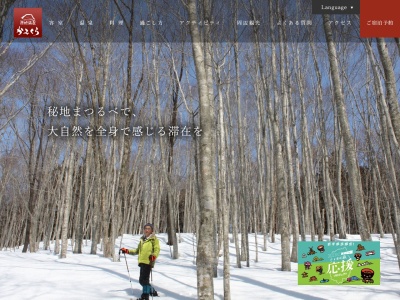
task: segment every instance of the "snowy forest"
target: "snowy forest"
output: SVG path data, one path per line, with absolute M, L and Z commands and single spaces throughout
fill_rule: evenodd
M 68 240 L 72 241 L 74 253 L 81 253 L 84 240 L 91 240 L 91 254 L 95 254 L 99 243 L 105 257 L 116 262 L 118 253 L 116 239 L 123 234 L 141 234 L 143 223 L 152 222 L 159 233 L 167 233 L 172 259 L 179 259 L 179 233 L 195 233 L 197 243 L 198 299 L 213 299 L 213 279 L 218 256 L 224 259 L 224 294 L 229 300 L 229 244 L 234 243 L 236 251 L 236 267 L 249 266 L 251 254 L 258 261 L 258 253 L 250 253 L 248 234 L 263 236 L 262 251 L 267 251 L 269 237 L 274 244 L 276 233 L 281 236 L 281 271 L 290 271 L 291 263 L 297 261 L 297 242 L 311 235 L 311 240 L 322 240 L 324 236 L 345 239 L 347 234 L 359 234 L 363 241 L 371 240 L 371 234 L 392 234 L 400 269 L 400 167 L 400 110 L 398 101 L 400 72 L 400 40 L 379 38 L 338 40 L 333 22 L 337 16 L 321 15 L 313 16 L 318 36 L 307 35 L 296 41 L 288 26 L 281 24 L 287 9 L 302 1 L 266 1 L 260 0 L 230 1 L 231 10 L 245 12 L 250 20 L 263 20 L 263 27 L 251 26 L 245 37 L 240 37 L 240 26 L 233 26 L 229 34 L 204 24 L 221 10 L 219 0 L 177 0 L 175 10 L 185 16 L 185 37 L 169 41 L 160 39 L 160 32 L 169 29 L 168 23 L 151 25 L 138 35 L 133 30 L 139 23 L 142 6 L 133 0 L 100 1 L 95 8 L 109 17 L 103 31 L 83 36 L 78 31 L 79 21 L 91 19 L 81 1 L 61 1 L 52 13 L 65 13 L 62 30 L 44 42 L 13 40 L 9 35 L 12 30 L 12 8 L 25 6 L 30 1 L 0 0 L 0 250 L 23 246 L 23 252 L 36 252 L 41 241 L 46 249 L 52 242 L 61 259 L 67 256 Z M 125 42 L 111 40 L 113 29 L 107 27 L 111 12 L 127 32 Z M 148 20 L 153 20 L 168 1 L 146 1 Z M 218 34 L 230 36 L 216 40 Z M 50 24 L 44 16 L 44 26 Z

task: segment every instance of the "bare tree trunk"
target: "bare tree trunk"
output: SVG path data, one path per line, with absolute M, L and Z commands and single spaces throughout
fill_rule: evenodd
M 267 251 L 267 221 L 268 211 L 266 193 L 266 187 L 268 183 L 264 178 L 268 178 L 265 173 L 266 169 L 265 165 L 267 164 L 265 160 L 266 150 L 266 123 L 263 103 L 262 102 L 262 94 L 259 80 L 257 80 L 254 88 L 257 100 L 258 122 L 258 133 L 257 137 L 258 141 L 257 146 L 258 178 L 259 199 L 260 203 L 261 223 L 263 238 L 263 251 Z
M 281 27 L 279 33 L 281 41 L 280 44 L 280 55 L 281 57 L 280 74 L 282 82 L 281 90 L 282 98 L 282 118 L 285 146 L 287 178 L 288 197 L 290 208 L 292 235 L 293 236 L 292 243 L 291 262 L 297 262 L 298 250 L 297 246 L 299 237 L 299 218 L 294 185 L 294 167 L 292 155 L 292 146 L 290 130 L 290 124 L 293 124 L 293 120 L 291 120 L 291 110 L 292 102 L 290 98 L 289 98 L 291 94 L 288 71 L 288 52 L 286 40 L 286 36 Z
M 210 103 L 205 62 L 203 53 L 204 49 L 202 43 L 197 23 L 196 0 L 190 0 L 187 7 L 190 21 L 190 31 L 192 39 L 192 45 L 198 88 L 200 107 L 200 126 L 202 130 L 200 153 L 200 167 L 201 179 L 200 202 L 200 228 L 198 236 L 197 261 L 198 298 L 201 300 L 214 299 L 213 272 L 213 268 L 215 253 L 214 234 L 214 223 L 215 195 L 214 185 L 215 179 L 213 149 L 213 131 L 214 121 L 212 117 L 214 115 L 212 103 Z
M 290 220 L 293 240 L 292 241 L 291 262 L 297 262 L 297 253 L 298 255 L 297 247 L 299 235 L 299 229 L 298 212 L 294 189 L 293 167 L 292 148 L 290 134 L 290 112 L 289 98 L 290 92 L 287 90 L 290 89 L 287 71 L 287 44 L 284 39 L 286 39 L 281 26 L 279 26 L 280 46 L 279 44 L 280 52 L 280 71 L 281 85 L 282 105 L 281 107 L 282 113 L 283 135 L 286 160 L 287 187 L 288 193 L 288 200 L 290 208 Z
M 384 96 L 383 88 L 379 79 L 379 74 L 372 52 L 372 47 L 368 41 L 365 43 L 370 62 L 371 61 L 374 80 L 374 86 L 377 96 L 377 105 L 381 128 L 381 136 L 388 176 L 389 180 L 388 180 L 391 196 L 387 197 L 392 205 L 392 210 L 389 210 L 393 228 L 392 232 L 399 236 L 400 234 L 400 227 L 398 215 L 399 215 L 399 208 L 398 203 L 400 203 L 400 196 L 396 172 L 394 168 L 395 164 L 392 157 L 393 156 L 389 139 L 392 136 L 392 140 L 396 147 L 398 149 L 395 125 L 392 119 L 391 121 L 393 111 L 389 113 L 392 109 L 388 109 Z M 398 238 L 394 238 L 394 243 L 397 244 L 396 249 L 397 258 L 400 266 L 400 250 Z M 373 170 L 373 182 L 375 185 L 376 179 L 376 173 L 379 173 L 378 168 L 377 161 Z M 375 199 L 375 206 L 377 210 L 378 224 L 380 223 L 379 207 Z M 386 80 L 387 94 L 387 98 L 391 92 L 388 91 L 388 84 Z M 383 231 L 380 224 L 379 229 Z M 391 107 L 389 100 L 389 108 Z M 384 58 L 387 55 L 383 54 Z
M 230 285 L 230 270 L 229 247 L 229 204 L 227 194 L 226 169 L 226 151 L 225 132 L 224 109 L 221 82 L 219 65 L 217 68 L 217 81 L 219 101 L 219 119 L 220 145 L 219 160 L 220 164 L 219 189 L 221 193 L 221 197 L 220 202 L 222 206 L 222 217 L 223 239 L 223 251 L 224 263 L 223 267 L 224 273 L 224 300 L 231 300 Z
M 228 194 L 230 199 L 232 214 L 232 218 L 231 222 L 232 226 L 232 231 L 233 239 L 235 244 L 236 260 L 236 264 L 237 268 L 241 268 L 241 264 L 239 238 L 239 224 L 240 224 L 238 216 L 239 213 L 238 210 L 237 190 L 236 190 L 234 182 L 236 182 L 237 174 L 235 170 L 234 162 L 236 161 L 235 151 L 235 147 L 230 147 L 230 151 L 229 160 L 230 165 L 229 169 L 230 169 L 229 175 L 230 181 L 228 182 L 229 186 L 229 192 Z M 227 128 L 229 128 L 229 139 L 232 140 L 234 135 L 232 131 L 233 126 L 232 113 L 230 103 L 230 101 L 227 101 L 227 111 L 228 121 Z
M 57 217 L 55 225 L 55 239 L 54 254 L 57 255 L 60 253 L 60 239 L 62 222 L 63 218 L 64 208 L 65 205 L 63 199 L 63 195 L 61 191 L 61 186 L 59 187 L 58 204 Z M 64 177 L 65 175 L 65 168 L 64 166 L 60 176 Z
M 309 146 L 308 125 L 304 101 L 304 98 L 301 98 L 301 124 L 302 158 L 302 168 L 304 179 L 303 190 L 305 202 L 305 217 L 304 215 L 305 223 L 305 230 L 306 234 L 311 233 L 311 240 L 315 240 L 314 225 L 314 214 L 313 214 L 315 203 L 315 197 L 312 186 L 314 181 L 313 179 L 311 165 L 311 160 L 310 156 L 311 154 Z M 319 227 L 322 225 L 317 221 L 317 226 Z
M 329 15 L 323 15 L 324 23 L 324 28 L 327 41 L 331 75 L 333 87 L 335 103 L 338 113 L 342 136 L 344 140 L 346 161 L 348 166 L 350 185 L 352 200 L 354 204 L 359 232 L 362 240 L 370 240 L 371 238 L 363 200 L 363 194 L 354 143 L 350 130 L 349 124 L 346 116 L 344 96 L 342 91 L 335 45 L 333 41 L 332 32 L 329 22 Z
M 99 243 L 100 235 L 100 219 L 99 221 L 100 215 L 100 200 L 99 185 L 102 183 L 99 183 L 99 176 L 97 175 L 94 181 L 93 188 L 93 201 L 92 205 L 91 232 L 91 250 L 90 254 L 97 254 L 97 244 Z M 95 174 L 99 174 L 99 166 L 97 162 L 97 155 L 98 155 L 93 144 L 94 160 L 93 158 L 93 170 Z
M 165 196 L 166 204 L 168 209 L 167 218 L 168 242 L 169 246 L 173 245 L 173 253 L 172 257 L 176 260 L 179 256 L 178 245 L 176 234 L 176 229 L 173 191 L 172 192 L 171 182 L 173 147 L 173 141 L 171 145 L 171 139 L 169 145 L 169 152 L 168 157 L 165 157 L 166 154 L 164 142 L 159 138 L 159 144 L 161 155 L 162 162 L 161 163 L 166 185 L 167 185 L 167 191 Z M 154 92 L 156 100 L 157 112 L 157 119 L 160 124 L 162 123 L 161 115 L 161 111 L 159 84 L 159 70 L 158 61 L 155 60 L 157 55 L 155 46 L 153 43 L 152 48 L 153 58 L 152 65 L 154 69 Z M 168 161 L 168 166 L 165 165 L 165 161 Z M 174 111 L 172 114 L 172 119 L 174 119 Z
M 289 99 L 290 93 L 290 85 L 288 75 L 288 50 L 285 42 L 286 38 L 285 34 L 281 28 L 279 32 L 281 42 L 280 43 L 280 52 L 281 60 L 280 73 L 282 84 L 281 90 L 282 98 L 282 113 L 285 144 L 286 163 L 288 183 L 288 193 L 291 212 L 291 221 L 293 238 L 291 259 L 292 263 L 297 261 L 297 246 L 299 235 L 299 209 L 300 211 L 300 226 L 303 240 L 305 239 L 304 216 L 303 217 L 302 197 L 300 187 L 300 183 L 299 160 L 297 150 L 297 135 L 295 121 L 295 117 L 293 111 L 293 103 Z M 295 163 L 293 163 L 290 133 L 290 125 L 292 128 L 293 139 L 295 152 Z M 300 97 L 302 99 L 302 85 L 298 78 Z M 297 50 L 297 56 L 295 56 L 295 63 L 298 65 L 299 55 Z M 296 174 L 296 190 L 295 192 L 294 173 Z
M 79 219 L 77 233 L 77 242 L 76 253 L 82 253 L 82 248 L 84 233 L 84 227 L 86 212 L 87 208 L 86 203 L 89 199 L 88 194 L 89 196 L 90 178 L 91 158 L 87 150 L 91 148 L 91 139 L 89 139 L 87 144 L 86 153 L 85 157 L 86 157 L 84 165 L 85 165 L 83 172 L 82 170 L 81 179 L 80 195 L 79 204 Z
M 29 146 L 28 165 L 29 195 L 28 206 L 27 222 L 25 236 L 24 246 L 22 251 L 23 253 L 27 252 L 28 244 L 30 248 L 30 252 L 36 252 L 36 248 L 37 224 L 37 217 L 36 212 L 38 204 L 38 192 L 42 182 L 44 157 L 42 146 L 43 146 L 44 130 L 44 125 L 40 128 L 36 124 L 35 112 L 37 105 L 37 101 L 35 100 L 36 94 L 36 90 L 38 86 L 38 78 L 32 85 L 33 92 L 31 90 L 30 105 L 30 114 L 28 122 L 28 131 L 29 139 L 28 148 Z M 40 159 L 42 159 L 41 165 L 40 163 Z
M 376 164 L 375 162 L 375 166 L 372 171 L 373 172 L 373 176 L 372 181 L 374 194 L 373 196 L 374 202 L 374 206 L 377 220 L 378 228 L 380 235 L 381 238 L 385 237 L 384 236 L 384 230 L 382 224 L 381 218 L 380 209 L 378 201 L 379 196 L 378 195 L 378 187 L 376 175 Z
M 274 143 L 274 155 L 276 178 L 276 198 L 279 204 L 279 210 L 278 214 L 279 218 L 279 232 L 281 236 L 281 261 L 282 271 L 291 271 L 290 256 L 290 229 L 289 208 L 287 194 L 287 184 L 285 178 L 285 173 L 280 135 L 279 128 L 279 122 L 277 112 L 277 105 L 275 105 L 275 111 L 272 110 L 271 103 L 268 105 Z M 276 46 L 273 39 L 272 46 L 272 67 L 273 87 L 275 104 L 278 103 L 279 98 L 278 93 L 276 58 L 275 48 Z M 273 10 L 271 1 L 270 4 L 270 23 L 271 31 L 275 27 L 272 14 Z
M 300 230 L 301 240 L 304 241 L 306 240 L 305 222 L 304 217 L 303 199 L 301 189 L 300 161 L 299 156 L 298 142 L 295 117 L 293 106 L 292 105 L 291 110 L 293 127 L 292 129 L 293 139 L 295 146 L 295 163 L 296 185 L 296 194 L 298 205 L 298 210 L 300 221 L 299 219 L 300 226 Z
M 61 230 L 61 251 L 60 258 L 66 258 L 68 243 L 68 229 L 70 213 L 72 201 L 73 193 L 73 181 L 74 165 L 75 153 L 73 149 L 70 149 L 70 156 L 68 159 L 67 164 L 68 166 L 66 170 L 66 190 L 64 200 L 64 206 L 63 204 L 64 209 L 62 225 Z
M 277 111 L 277 104 L 279 100 L 277 78 L 278 76 L 276 64 L 276 55 L 274 38 L 272 44 L 272 70 L 273 90 L 274 110 L 273 108 L 269 94 L 268 85 L 261 58 L 261 52 L 257 34 L 255 35 L 256 43 L 256 56 L 261 77 L 263 83 L 264 95 L 267 100 L 266 104 L 268 112 L 268 117 L 270 122 L 274 146 L 274 157 L 276 184 L 276 198 L 279 204 L 279 209 L 278 213 L 279 219 L 279 232 L 281 235 L 281 250 L 282 248 L 281 259 L 282 271 L 291 271 L 290 254 L 290 230 L 289 205 L 287 195 L 287 185 L 285 177 L 285 170 L 279 128 L 279 121 Z M 272 4 L 270 1 L 270 26 L 273 31 L 275 26 L 272 14 L 273 11 Z
M 1 4 L 0 9 L 0 44 L 2 43 L 3 31 L 3 27 L 9 10 L 16 0 L 2 0 L 0 3 Z
M 269 234 L 271 241 L 271 243 L 275 243 L 276 227 L 277 211 L 277 202 L 278 202 L 276 190 L 277 189 L 276 184 L 276 177 L 271 175 L 274 174 L 275 176 L 275 169 L 276 169 L 275 165 L 276 163 L 274 158 L 275 148 L 275 143 L 272 131 L 272 122 L 268 116 L 269 139 L 270 147 L 270 155 L 266 158 L 268 158 L 268 166 L 270 177 L 266 177 L 269 178 L 270 193 L 269 194 L 271 199 L 270 201 L 269 222 Z
M 397 140 L 393 128 L 389 119 L 390 118 L 388 110 L 384 96 L 383 88 L 379 79 L 379 71 L 375 60 L 370 42 L 366 41 L 365 45 L 370 62 L 374 81 L 374 88 L 377 95 L 377 105 L 381 127 L 382 135 L 382 141 L 384 144 L 384 148 L 386 155 L 391 155 L 391 151 L 387 152 L 390 148 L 388 139 L 388 136 L 392 137 L 392 141 L 396 146 L 394 147 L 398 149 Z M 374 165 L 372 172 L 372 181 L 374 189 L 373 190 L 374 206 L 376 211 L 376 215 L 378 227 L 381 237 L 383 237 L 384 233 L 379 209 L 380 209 L 378 202 L 378 191 L 377 174 L 379 174 L 378 159 L 377 161 L 376 154 L 372 162 Z M 396 182 L 396 173 L 390 168 L 392 172 L 391 180 L 395 180 L 392 182 Z M 372 149 L 372 141 L 370 141 L 371 146 L 370 148 Z M 370 105 L 368 110 L 371 110 Z M 371 149 L 371 154 L 373 152 Z
M 194 161 L 195 183 L 195 199 L 196 217 L 195 232 L 197 236 L 198 237 L 200 229 L 200 199 L 201 181 L 200 177 L 201 177 L 200 171 L 199 154 L 200 150 L 198 149 L 200 148 L 199 143 L 200 143 L 199 138 L 195 136 L 194 139 Z M 194 114 L 192 114 L 192 124 L 193 128 L 195 127 Z
M 377 38 L 377 43 L 378 49 L 382 64 L 385 76 L 386 95 L 386 99 L 389 108 L 390 118 L 394 131 L 396 138 L 399 143 L 400 139 L 400 113 L 397 94 L 396 87 L 396 80 L 393 67 L 384 38 Z
M 315 51 L 315 45 L 311 44 L 313 58 L 314 64 L 314 68 L 317 75 L 317 101 L 318 105 L 319 121 L 321 133 L 320 146 L 322 149 L 322 170 L 324 197 L 325 205 L 327 209 L 328 234 L 330 235 L 330 241 L 334 240 L 334 217 L 332 200 L 331 187 L 329 175 L 329 165 L 327 144 L 327 140 L 325 118 L 325 112 L 323 107 L 323 103 L 322 82 L 320 70 L 317 61 Z M 340 207 L 338 207 L 338 219 L 340 231 L 340 237 L 345 239 L 345 234 L 344 219 Z
M 241 261 L 246 261 L 247 268 L 249 266 L 249 258 L 248 247 L 249 243 L 248 238 L 248 228 L 249 204 L 245 202 L 248 200 L 245 196 L 245 191 L 244 170 L 245 166 L 243 149 L 244 151 L 243 125 L 242 108 L 241 104 L 240 77 L 240 68 L 238 56 L 237 30 L 235 30 L 234 55 L 235 64 L 236 84 L 236 94 L 237 112 L 238 116 L 237 120 L 238 140 L 238 158 L 240 163 L 238 165 L 238 175 L 239 183 L 238 190 L 241 220 L 241 252 L 240 257 Z
M 132 137 L 123 135 L 120 137 L 121 157 L 121 166 L 119 176 L 118 188 L 116 194 L 116 206 L 115 208 L 116 212 L 120 217 L 117 222 L 117 234 L 123 234 L 125 229 L 124 226 L 123 217 L 127 209 L 125 205 L 129 196 L 128 190 L 129 184 L 129 172 L 131 161 L 130 162 L 131 153 Z M 123 104 L 124 108 L 128 108 L 131 113 L 133 113 L 137 98 L 139 93 L 138 93 L 143 81 L 143 71 L 144 61 L 143 63 L 140 77 L 134 94 L 132 97 L 132 71 L 134 47 L 133 39 L 134 9 L 134 0 L 130 0 L 130 4 L 124 5 L 129 11 L 129 21 L 124 22 L 127 28 L 129 37 L 128 40 L 128 47 L 126 71 L 126 79 L 125 96 L 123 100 Z M 126 128 L 130 127 L 132 119 L 129 117 L 124 120 L 124 127 Z M 114 1 L 122 16 L 124 15 L 118 1 Z M 145 52 L 143 48 L 141 52 Z

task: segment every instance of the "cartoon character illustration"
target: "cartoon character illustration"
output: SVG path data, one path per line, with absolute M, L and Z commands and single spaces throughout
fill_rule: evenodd
M 315 256 L 313 259 L 314 262 L 319 261 L 325 260 L 322 258 L 317 257 L 319 256 Z
M 368 268 L 365 268 L 361 270 L 361 277 L 363 278 L 362 282 L 367 283 L 374 283 L 374 280 L 372 278 L 374 275 L 374 271 L 372 269 Z
M 360 253 L 355 253 L 354 257 L 355 257 L 358 262 L 361 258 L 362 256 L 362 254 Z
M 306 258 L 307 256 L 304 252 L 302 255 L 302 258 Z
M 321 283 L 325 283 L 329 282 L 329 279 L 324 279 L 319 282 Z
M 304 264 L 306 270 L 309 270 L 312 264 L 310 263 L 312 262 L 306 261 Z
M 312 282 L 313 281 L 317 281 L 317 277 L 315 276 L 311 276 L 313 277 L 310 277 L 309 281 Z
M 321 266 L 316 266 L 316 272 L 320 273 L 318 274 L 321 275 L 322 275 L 323 269 L 323 267 Z
M 355 251 L 360 251 L 365 250 L 364 246 L 361 245 L 363 244 L 358 244 L 357 246 L 357 250 Z
M 314 255 L 316 253 L 313 249 L 313 247 L 309 247 L 310 251 L 306 254 L 309 255 Z
M 347 282 L 356 281 L 357 281 L 360 279 L 356 276 L 352 276 L 348 278 L 347 277 Z
M 323 253 L 325 251 L 324 246 L 325 245 L 319 245 L 317 248 L 317 250 L 321 253 Z
M 357 266 L 358 267 L 369 265 L 374 264 L 368 261 L 367 261 L 363 263 L 358 263 Z
M 308 277 L 308 273 L 306 272 L 304 272 L 300 275 L 302 275 L 302 278 L 304 278 Z
M 367 256 L 376 254 L 375 253 L 375 251 L 373 250 L 369 250 L 371 251 L 368 251 L 364 254 Z

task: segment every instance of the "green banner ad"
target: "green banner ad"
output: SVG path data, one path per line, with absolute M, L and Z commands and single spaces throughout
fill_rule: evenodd
M 380 285 L 380 241 L 308 241 L 298 243 L 298 285 Z

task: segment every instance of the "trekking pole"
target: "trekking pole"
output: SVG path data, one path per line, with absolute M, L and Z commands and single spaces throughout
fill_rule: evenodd
M 132 291 L 132 295 L 134 295 L 134 291 L 132 285 L 131 278 L 127 262 L 126 255 L 124 252 L 124 256 L 125 260 L 128 273 L 130 284 Z
M 151 294 L 152 300 L 153 300 L 154 292 L 153 282 L 152 271 L 152 267 L 150 270 L 151 284 L 152 293 Z
M 123 233 L 121 237 L 119 249 L 121 249 L 123 237 Z M 118 262 L 120 262 L 120 256 L 121 250 L 119 250 Z

